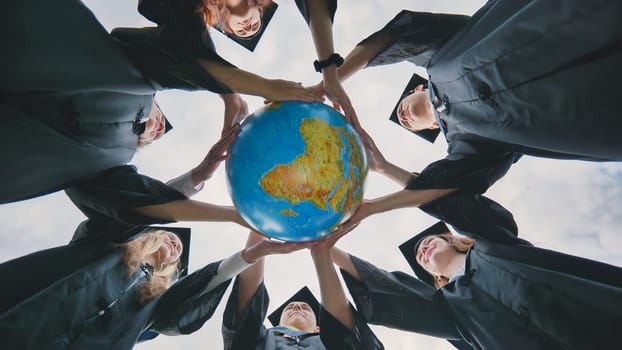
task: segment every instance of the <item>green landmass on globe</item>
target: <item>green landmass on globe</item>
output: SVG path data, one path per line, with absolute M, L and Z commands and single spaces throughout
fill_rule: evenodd
M 347 215 L 353 211 L 352 205 L 359 202 L 363 191 L 355 191 L 359 183 L 358 175 L 354 168 L 362 168 L 363 157 L 353 138 L 341 126 L 337 127 L 332 126 L 321 119 L 311 117 L 303 120 L 299 129 L 301 135 L 305 143 L 305 152 L 297 157 L 289 164 L 278 164 L 261 177 L 260 184 L 263 190 L 271 196 L 284 200 L 293 205 L 306 200 L 322 210 L 330 209 Z M 341 152 L 344 146 L 343 139 L 347 140 L 351 154 L 348 168 L 344 169 Z M 285 212 L 281 211 L 281 215 L 298 216 L 292 209 Z
M 327 105 L 317 102 L 287 101 L 273 103 L 253 113 L 242 125 L 237 139 L 231 146 L 226 168 L 229 188 L 234 205 L 244 220 L 256 230 L 267 236 L 281 240 L 302 242 L 316 240 L 331 234 L 356 211 L 363 199 L 365 181 L 368 171 L 364 147 L 356 131 L 339 112 Z

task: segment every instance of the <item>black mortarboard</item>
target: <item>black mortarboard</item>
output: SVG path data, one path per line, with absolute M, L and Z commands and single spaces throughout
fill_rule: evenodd
M 280 306 L 267 317 L 271 323 L 275 327 L 279 325 L 282 312 L 283 312 L 286 306 L 292 302 L 299 301 L 307 303 L 312 309 L 315 315 L 317 320 L 319 320 L 320 303 L 314 296 L 310 290 L 305 286 Z
M 138 113 L 133 125 L 133 133 L 136 135 L 140 135 L 144 133 L 146 128 L 146 122 L 150 116 L 145 117 L 142 110 Z M 155 105 L 159 108 L 164 120 L 165 126 L 165 134 L 169 132 L 173 127 L 164 113 L 160 107 L 154 99 Z
M 391 114 L 389 119 L 399 125 L 403 127 L 399 122 L 397 114 L 398 107 L 403 98 L 411 94 L 418 85 L 423 85 L 426 89 L 428 86 L 428 81 L 424 78 L 415 73 L 411 78 L 405 88 L 395 106 Z M 440 129 L 426 129 L 417 131 L 413 131 L 405 128 L 407 130 L 421 137 L 429 142 L 433 143 L 440 132 Z
M 157 101 L 154 100 L 154 102 L 159 109 L 165 122 L 165 134 L 169 132 L 173 127 L 164 113 L 162 109 L 157 102 Z
M 173 127 L 171 123 L 169 121 L 163 113 L 163 116 L 165 120 L 165 133 L 169 132 Z
M 229 38 L 247 49 L 252 52 L 256 47 L 257 45 L 278 7 L 278 3 L 272 2 L 271 4 L 265 7 L 261 17 L 261 26 L 257 32 L 253 35 L 248 37 L 240 37 L 230 33 L 225 32 L 223 28 L 218 25 L 213 27 Z
M 432 286 L 435 286 L 434 281 L 434 277 L 425 270 L 417 261 L 415 257 L 415 253 L 420 243 L 425 237 L 450 232 L 444 222 L 438 222 L 410 239 L 399 246 L 401 252 L 419 279 Z

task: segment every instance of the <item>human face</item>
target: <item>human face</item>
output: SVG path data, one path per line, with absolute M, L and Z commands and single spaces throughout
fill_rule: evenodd
M 402 99 L 398 106 L 397 113 L 398 119 L 401 125 L 406 128 L 413 131 L 418 131 L 426 129 L 431 129 L 438 128 L 431 107 L 431 105 L 427 91 L 426 91 L 421 88 L 418 88 L 409 95 Z
M 310 332 L 315 330 L 317 327 L 317 322 L 316 317 L 310 305 L 304 302 L 295 301 L 288 304 L 284 309 L 281 315 L 280 321 L 280 325 L 293 327 L 297 329 Z
M 442 275 L 449 263 L 455 255 L 460 254 L 444 239 L 434 234 L 423 239 L 419 245 L 415 257 L 418 263 L 428 272 L 433 275 Z
M 167 233 L 163 233 L 163 238 L 160 246 L 157 252 L 157 256 L 160 264 L 172 263 L 178 260 L 182 254 L 183 248 L 181 241 L 177 235 L 169 232 L 165 232 Z
M 149 117 L 145 125 L 145 130 L 141 137 L 145 140 L 150 142 L 158 139 L 164 135 L 165 131 L 165 119 L 163 113 L 158 105 L 154 100 L 150 113 Z
M 229 20 L 229 24 L 234 35 L 245 38 L 245 37 L 249 37 L 257 33 L 261 26 L 261 14 L 258 6 L 252 6 L 244 13 L 240 14 L 236 14 L 232 13 Z

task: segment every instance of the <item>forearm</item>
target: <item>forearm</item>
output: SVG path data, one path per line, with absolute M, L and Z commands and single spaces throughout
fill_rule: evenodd
M 263 280 L 264 274 L 264 258 L 260 258 L 252 262 L 253 256 L 248 257 L 249 249 L 257 243 L 266 238 L 258 234 L 251 232 L 248 237 L 245 249 L 242 251 L 241 255 L 245 261 L 252 263 L 252 265 L 239 274 L 237 278 L 238 291 L 237 295 L 238 301 L 238 307 L 237 311 L 238 315 L 243 315 L 248 307 L 252 297 L 259 287 Z
M 172 188 L 182 193 L 187 197 L 191 197 L 200 191 L 204 186 L 204 181 L 199 179 L 196 175 L 196 168 L 193 169 L 173 179 L 169 180 L 166 184 Z
M 414 175 L 410 172 L 394 164 L 387 161 L 384 165 L 383 168 L 378 170 L 378 172 L 389 178 L 401 186 L 405 187 Z
M 343 82 L 360 70 L 366 67 L 371 60 L 379 54 L 396 39 L 388 32 L 379 32 L 370 38 L 364 43 L 357 45 L 346 57 L 342 66 L 337 71 L 339 78 L 339 80 Z
M 309 26 L 315 46 L 316 52 L 318 56 L 318 60 L 324 60 L 334 53 L 334 47 L 332 29 L 332 24 L 326 0 L 313 0 L 307 1 L 309 12 Z
M 333 247 L 331 250 L 331 256 L 334 263 L 336 265 L 341 269 L 347 272 L 351 276 L 357 280 L 361 282 L 361 277 L 351 259 L 349 255 L 345 252 L 337 247 Z
M 224 222 L 228 221 L 237 223 L 243 226 L 248 226 L 237 212 L 234 207 L 217 205 L 188 199 L 175 201 L 162 204 L 138 207 L 130 209 L 143 215 L 155 218 L 164 219 L 175 221 L 209 221 Z
M 313 259 L 320 287 L 322 303 L 323 307 L 340 322 L 350 330 L 354 331 L 354 319 L 342 286 L 339 280 L 332 261 L 330 251 L 311 254 Z
M 249 95 L 262 96 L 266 79 L 253 73 L 239 69 L 239 68 L 227 66 L 219 62 L 204 60 L 199 60 L 200 65 L 210 73 L 214 78 L 228 87 L 235 92 Z
M 403 189 L 403 190 L 381 197 L 369 201 L 370 204 L 368 216 L 385 212 L 396 209 L 413 207 L 417 207 L 444 196 L 455 191 L 455 189 L 440 189 L 418 190 L 413 190 Z
M 334 47 L 334 43 L 332 29 L 332 23 L 328 9 L 328 5 L 326 0 L 314 0 L 307 2 L 309 7 L 309 26 L 312 36 L 318 59 L 320 61 L 326 60 L 335 52 Z M 322 69 L 323 81 L 338 81 L 339 79 L 336 66 L 332 65 Z
M 242 257 L 242 250 L 223 260 L 220 264 L 218 268 L 217 273 L 208 284 L 205 289 L 205 293 L 210 291 L 222 283 L 232 278 L 241 273 L 252 264 L 248 262 Z

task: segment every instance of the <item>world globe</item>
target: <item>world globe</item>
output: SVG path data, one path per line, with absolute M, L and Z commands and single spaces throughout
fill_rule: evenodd
M 225 164 L 229 191 L 235 207 L 247 223 L 264 235 L 285 241 L 300 242 L 315 240 L 331 234 L 339 224 L 347 220 L 356 210 L 362 201 L 365 181 L 368 172 L 367 161 L 362 143 L 355 129 L 347 123 L 342 115 L 324 103 L 291 102 L 274 102 L 253 113 L 242 123 L 237 139 L 229 148 L 230 157 Z

